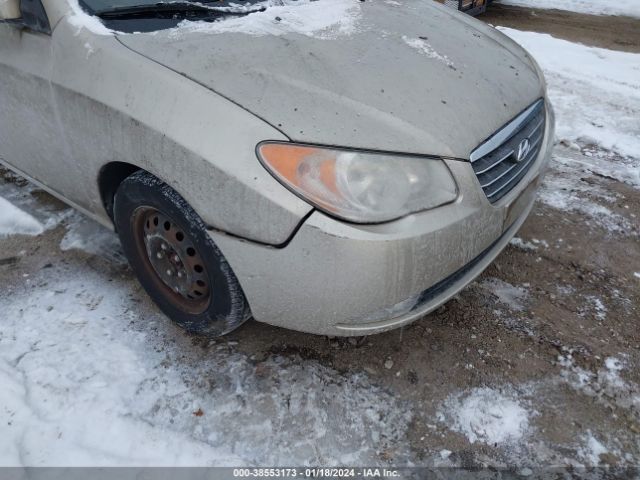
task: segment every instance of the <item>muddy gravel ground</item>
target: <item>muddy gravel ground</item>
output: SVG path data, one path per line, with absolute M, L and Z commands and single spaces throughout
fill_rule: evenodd
M 147 338 L 137 350 L 142 356 L 158 358 L 156 377 L 166 370 L 177 371 L 190 402 L 171 405 L 169 416 L 159 416 L 165 407 L 160 394 L 148 411 L 138 413 L 147 423 L 168 428 L 175 424 L 195 438 L 215 445 L 218 440 L 190 422 L 215 418 L 235 444 L 257 448 L 248 437 L 266 435 L 271 451 L 254 455 L 256 463 L 298 461 L 329 464 L 340 462 L 457 466 L 474 467 L 639 466 L 640 460 L 640 190 L 605 175 L 585 174 L 572 170 L 576 187 L 570 192 L 610 212 L 596 217 L 584 209 L 564 210 L 539 201 L 515 239 L 479 279 L 438 310 L 404 329 L 364 338 L 329 338 L 288 331 L 251 321 L 223 339 L 211 340 L 185 335 L 157 311 L 136 282 L 108 233 L 89 225 L 83 249 L 59 247 L 80 217 L 47 195 L 5 171 L 0 186 L 16 198 L 28 198 L 33 209 L 61 219 L 40 237 L 14 236 L 0 238 L 0 284 L 3 299 L 25 299 L 15 312 L 25 312 L 43 288 L 95 277 L 111 288 L 116 285 L 134 317 L 117 330 L 129 336 L 142 332 Z M 486 21 L 525 30 L 531 28 L 599 46 L 635 51 L 639 50 L 639 20 L 586 16 L 495 5 L 482 18 Z M 257 390 L 275 393 L 269 406 L 254 407 L 251 393 L 232 404 L 236 410 L 225 417 L 213 412 L 239 394 L 227 384 L 237 375 Z M 610 154 L 590 145 L 558 145 L 554 157 L 576 161 Z M 105 295 L 97 281 L 73 296 L 86 298 L 87 309 L 95 309 Z M 271 422 L 258 434 L 239 420 L 243 411 Z M 339 457 L 351 442 L 362 443 L 359 455 Z M 240 359 L 239 370 L 220 368 L 231 357 Z M 304 406 L 324 413 L 309 423 Z M 311 432 L 335 423 L 336 434 Z M 570 171 L 556 168 L 549 173 L 551 180 Z M 273 450 L 289 451 L 290 457 L 274 455 Z M 100 342 L 93 339 L 92 349 L 100 350 Z M 207 403 L 206 397 L 217 398 L 220 403 Z M 92 234 L 95 238 L 95 253 L 91 253 Z
M 639 20 L 634 18 L 615 16 L 609 16 L 589 15 L 559 10 L 527 8 L 494 3 L 478 18 L 490 24 L 524 30 L 550 34 L 556 37 L 593 46 L 629 52 L 640 52 Z

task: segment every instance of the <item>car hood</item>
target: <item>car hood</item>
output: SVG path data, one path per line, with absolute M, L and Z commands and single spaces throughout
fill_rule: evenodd
M 544 93 L 543 81 L 526 53 L 502 34 L 478 21 L 427 0 L 403 1 L 320 0 L 312 2 L 301 0 L 299 4 L 269 8 L 263 12 L 213 23 L 185 22 L 176 28 L 147 34 L 119 35 L 121 43 L 144 56 L 177 72 L 214 91 L 268 122 L 294 141 L 379 150 L 467 158 L 475 147 Z

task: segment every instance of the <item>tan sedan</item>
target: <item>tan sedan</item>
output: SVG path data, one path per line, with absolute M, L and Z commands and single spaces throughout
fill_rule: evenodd
M 98 221 L 117 230 L 131 265 L 148 293 L 167 315 L 189 331 L 220 336 L 252 316 L 258 321 L 318 334 L 361 336 L 407 324 L 439 306 L 470 282 L 497 256 L 527 217 L 551 151 L 553 118 L 540 69 L 525 51 L 494 29 L 437 3 L 424 1 L 292 0 L 251 0 L 240 6 L 228 1 L 159 3 L 134 0 L 0 0 L 0 161 Z

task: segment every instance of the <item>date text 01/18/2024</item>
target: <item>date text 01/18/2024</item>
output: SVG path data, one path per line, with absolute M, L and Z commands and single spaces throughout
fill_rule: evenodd
M 382 468 L 325 468 L 321 467 L 317 468 L 308 467 L 306 468 L 239 468 L 233 469 L 233 478 L 251 477 L 300 478 L 390 478 L 399 477 L 401 473 L 397 470 Z

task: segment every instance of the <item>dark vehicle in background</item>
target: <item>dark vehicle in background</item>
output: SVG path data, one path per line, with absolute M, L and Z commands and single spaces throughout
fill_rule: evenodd
M 474 16 L 483 13 L 486 9 L 488 4 L 492 2 L 492 0 L 434 0 L 436 1 L 450 7 L 455 8 L 461 11 L 469 14 Z

